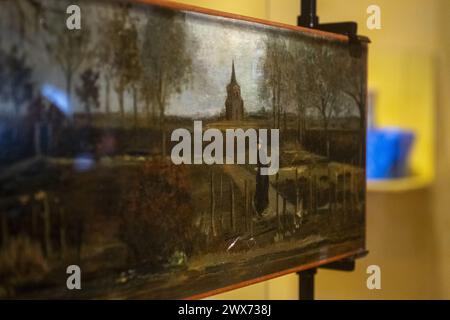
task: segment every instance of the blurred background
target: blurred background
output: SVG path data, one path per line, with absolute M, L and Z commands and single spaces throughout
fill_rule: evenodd
M 356 270 L 349 273 L 319 269 L 316 278 L 316 299 L 450 299 L 450 54 L 450 0 L 317 0 L 320 22 L 358 21 L 359 34 L 367 36 L 372 40 L 369 51 L 369 114 L 371 123 L 382 130 L 395 128 L 395 132 L 405 132 L 413 136 L 411 150 L 405 163 L 407 169 L 402 177 L 375 179 L 368 180 L 367 209 L 367 247 L 370 255 L 357 261 Z M 176 0 L 182 3 L 295 25 L 300 9 L 300 0 Z M 293 274 L 215 296 L 218 299 L 298 299 L 298 276 Z M 381 290 L 369 290 L 366 286 L 367 277 L 366 270 L 369 265 L 378 265 L 381 269 Z M 369 30 L 366 24 L 369 15 L 366 9 L 371 5 L 378 5 L 381 10 L 381 29 Z M 377 150 L 378 154 L 386 154 L 387 150 Z

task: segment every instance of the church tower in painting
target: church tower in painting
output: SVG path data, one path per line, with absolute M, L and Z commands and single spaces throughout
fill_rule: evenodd
M 240 87 L 236 79 L 235 69 L 234 64 L 234 60 L 232 63 L 232 71 L 230 83 L 227 86 L 227 97 L 225 102 L 226 116 L 226 120 L 235 121 L 239 121 L 244 119 L 244 105 L 243 100 L 241 97 L 241 92 Z

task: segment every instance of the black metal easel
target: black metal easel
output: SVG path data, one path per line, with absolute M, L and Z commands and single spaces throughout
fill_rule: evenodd
M 353 39 L 357 38 L 357 22 L 343 22 L 319 24 L 319 18 L 317 15 L 317 4 L 316 0 L 301 0 L 301 14 L 302 15 L 298 16 L 297 25 L 308 28 L 346 35 Z
M 297 20 L 297 25 L 308 28 L 341 34 L 348 36 L 350 44 L 358 44 L 359 42 L 357 34 L 357 22 L 343 22 L 320 24 L 317 14 L 317 4 L 316 0 L 301 0 L 301 14 Z M 317 268 L 308 269 L 297 273 L 299 277 L 299 300 L 314 300 L 314 278 L 318 268 L 340 271 L 350 272 L 355 270 L 355 259 L 362 256 L 366 255 L 367 251 L 357 256 L 353 256 L 342 260 L 323 265 Z
M 317 272 L 317 268 L 331 270 L 340 271 L 350 272 L 355 270 L 355 259 L 359 257 L 363 256 L 368 252 L 364 252 L 360 255 L 351 257 L 341 260 L 320 266 L 321 267 L 309 269 L 297 273 L 299 277 L 299 300 L 314 300 L 314 277 Z

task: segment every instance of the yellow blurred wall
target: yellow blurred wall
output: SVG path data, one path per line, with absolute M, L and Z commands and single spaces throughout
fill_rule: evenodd
M 439 82 L 437 98 L 437 126 L 436 131 L 437 159 L 436 182 L 433 187 L 432 191 L 432 217 L 434 224 L 437 248 L 439 271 L 439 279 L 441 286 L 441 298 L 450 299 L 450 191 L 450 85 L 450 1 L 442 0 L 439 9 L 440 14 L 439 19 L 439 28 L 441 49 L 438 51 L 439 67 L 438 77 L 437 78 Z
M 372 299 L 407 299 L 450 298 L 450 125 L 450 35 L 450 0 L 318 0 L 318 14 L 322 22 L 343 21 L 350 20 L 359 22 L 359 34 L 367 35 L 371 39 L 369 67 L 369 85 L 378 91 L 376 118 L 380 125 L 397 125 L 416 130 L 418 137 L 411 166 L 416 173 L 423 174 L 430 182 L 437 175 L 433 185 L 400 193 L 379 192 L 367 194 L 367 246 L 370 251 L 369 257 L 357 261 L 357 271 L 349 273 L 319 270 L 317 277 L 316 297 L 326 299 Z M 293 24 L 299 11 L 299 0 L 180 0 L 182 2 L 224 11 Z M 297 275 L 290 275 L 220 295 L 213 298 L 260 299 L 297 299 Z M 369 291 L 366 287 L 366 267 L 372 264 L 380 265 L 382 273 L 382 290 Z M 366 28 L 366 8 L 373 3 L 381 7 L 382 29 L 371 31 Z

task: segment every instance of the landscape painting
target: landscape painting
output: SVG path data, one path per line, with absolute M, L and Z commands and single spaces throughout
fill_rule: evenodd
M 0 298 L 125 299 L 173 299 L 202 297 L 361 253 L 365 250 L 365 159 L 367 42 L 350 43 L 347 37 L 248 19 L 167 2 L 129 1 L 3 0 L 0 6 Z M 228 148 L 230 130 L 245 134 L 243 162 L 233 161 L 241 155 L 233 144 Z M 274 168 L 261 160 L 261 136 L 264 132 L 277 133 L 265 144 Z M 81 290 L 70 286 L 72 270 L 81 270 Z M 181 156 L 174 156 L 180 145 L 179 132 L 190 137 Z M 216 148 L 206 157 L 213 142 Z

